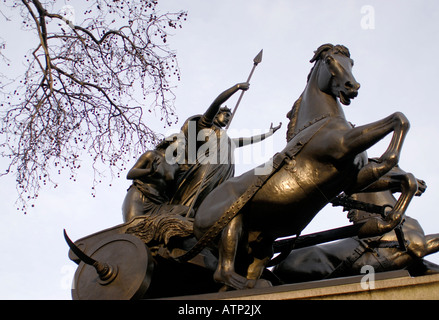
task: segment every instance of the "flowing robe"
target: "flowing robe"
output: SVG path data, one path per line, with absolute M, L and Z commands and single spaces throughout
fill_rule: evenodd
M 207 119 L 205 116 L 199 115 L 190 118 L 186 121 L 181 130 L 185 138 L 185 163 L 180 165 L 180 173 L 176 180 L 176 189 L 170 203 L 173 204 L 180 204 L 189 207 L 193 205 L 194 212 L 209 193 L 219 185 L 234 175 L 234 146 L 232 141 L 228 136 L 226 132 L 214 124 L 212 119 Z M 196 146 L 196 148 L 191 148 L 191 144 Z

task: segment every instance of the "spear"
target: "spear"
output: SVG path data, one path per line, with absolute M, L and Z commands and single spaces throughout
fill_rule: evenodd
M 186 214 L 187 218 L 190 214 L 196 201 L 198 198 L 201 191 L 202 186 L 206 178 L 207 172 L 208 172 L 210 168 L 210 164 L 208 164 L 208 169 L 204 171 L 200 184 L 198 188 L 195 196 Z M 251 71 L 246 82 L 249 83 L 254 71 L 256 67 L 262 60 L 263 49 L 258 54 L 253 60 L 254 63 Z M 237 102 L 232 112 L 232 114 L 228 123 L 225 128 L 226 131 L 229 127 L 231 122 L 243 96 L 245 91 L 241 91 L 241 93 Z
M 256 67 L 262 60 L 263 49 L 258 54 L 253 60 L 254 63 L 251 71 L 246 82 L 249 83 L 254 71 Z M 246 91 L 241 91 L 241 93 L 235 106 L 232 112 L 231 118 L 225 128 L 227 130 L 229 127 L 232 121 L 238 107 L 245 92 Z

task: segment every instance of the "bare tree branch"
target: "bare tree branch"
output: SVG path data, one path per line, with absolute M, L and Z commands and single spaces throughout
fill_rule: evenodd
M 186 16 L 185 12 L 158 14 L 156 0 L 133 1 L 129 0 L 110 1 L 98 0 L 88 2 L 81 22 L 76 24 L 54 9 L 54 1 L 27 0 L 13 1 L 12 9 L 21 9 L 24 27 L 37 32 L 37 43 L 28 55 L 26 72 L 7 93 L 7 102 L 2 104 L 0 131 L 0 155 L 10 160 L 9 164 L 1 175 L 16 174 L 20 205 L 24 211 L 38 196 L 41 187 L 47 184 L 58 185 L 53 179 L 53 173 L 70 172 L 70 178 L 74 179 L 84 157 L 87 153 L 92 161 L 97 183 L 102 172 L 100 163 L 113 175 L 119 175 L 127 161 L 154 145 L 162 137 L 145 123 L 145 109 L 152 113 L 158 111 L 166 127 L 177 121 L 173 105 L 175 97 L 172 91 L 171 81 L 179 80 L 179 71 L 175 53 L 167 45 L 168 30 L 179 29 Z

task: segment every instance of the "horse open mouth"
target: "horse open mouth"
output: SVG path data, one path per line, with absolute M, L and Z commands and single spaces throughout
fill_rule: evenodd
M 351 101 L 351 99 L 353 99 L 357 96 L 357 92 L 351 93 L 352 94 L 347 94 L 342 91 L 340 91 L 339 94 L 340 102 L 345 105 L 350 105 Z

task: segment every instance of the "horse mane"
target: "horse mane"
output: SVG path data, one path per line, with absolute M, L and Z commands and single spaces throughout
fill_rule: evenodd
M 350 53 L 348 48 L 342 45 L 335 45 L 335 46 L 331 44 L 324 44 L 319 47 L 315 52 L 314 50 L 314 55 L 312 59 L 310 61 L 311 63 L 319 60 L 324 52 L 328 51 L 329 50 L 333 50 L 334 54 L 340 54 L 344 55 L 349 58 L 350 58 Z
M 348 48 L 342 45 L 333 45 L 328 43 L 321 45 L 318 49 L 314 51 L 314 55 L 310 61 L 311 63 L 315 62 L 314 66 L 311 69 L 307 77 L 307 82 L 309 82 L 311 75 L 315 68 L 318 62 L 323 56 L 327 51 L 332 50 L 336 54 L 340 54 L 344 55 L 350 59 L 350 53 Z M 295 102 L 291 110 L 287 113 L 286 117 L 290 120 L 288 125 L 287 134 L 286 138 L 288 143 L 294 135 L 296 130 L 297 118 L 298 112 L 301 104 L 303 93 L 299 97 Z
M 297 99 L 293 105 L 292 109 L 287 113 L 286 117 L 290 120 L 288 124 L 286 137 L 288 142 L 292 139 L 295 134 L 295 130 L 297 121 L 297 116 L 298 112 L 302 99 L 303 94 L 302 93 L 298 99 Z

